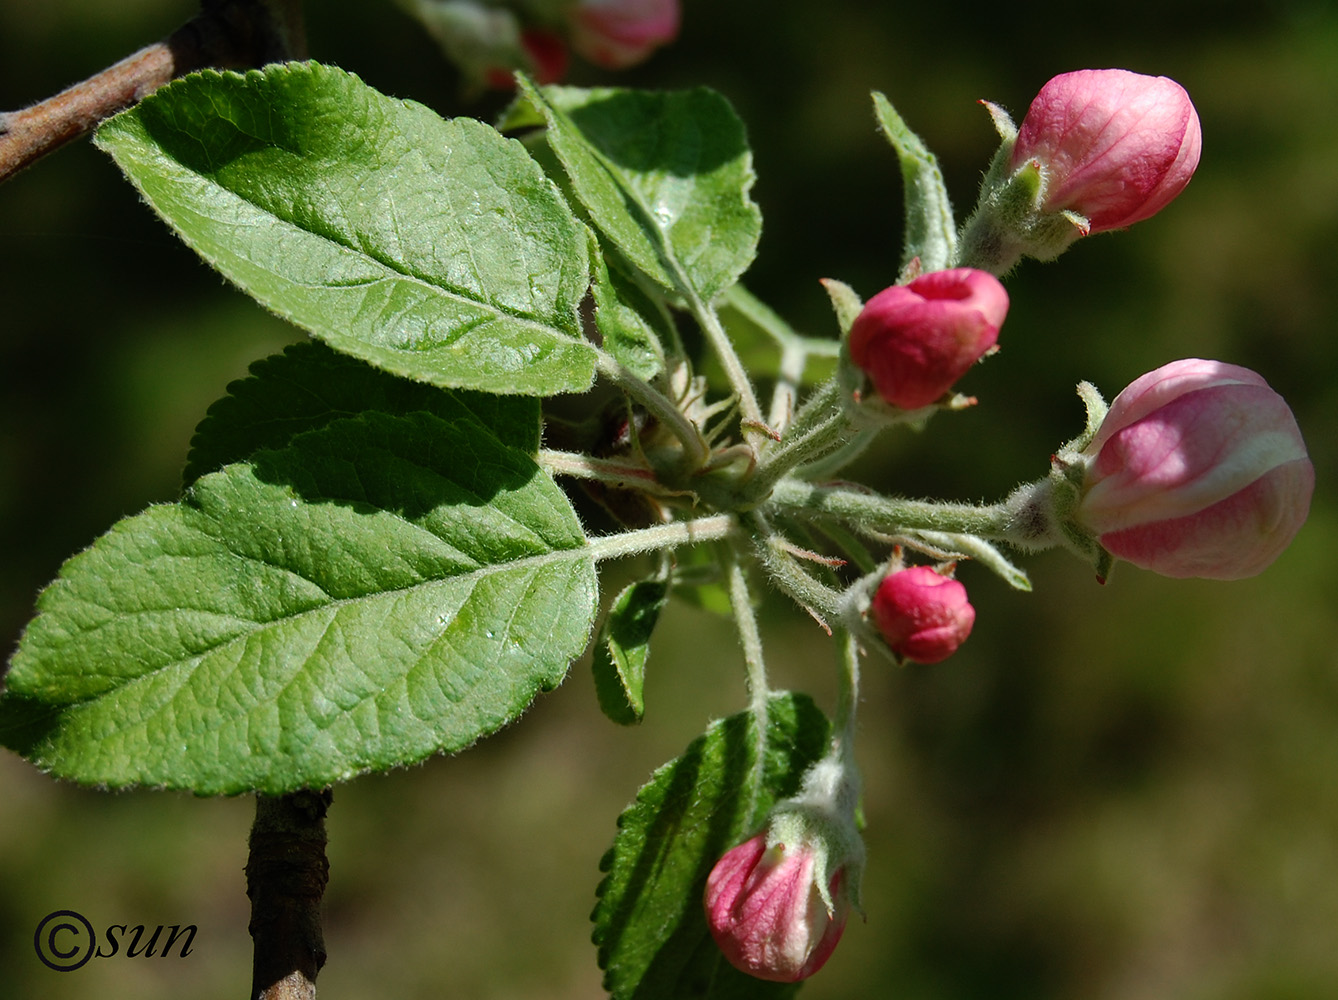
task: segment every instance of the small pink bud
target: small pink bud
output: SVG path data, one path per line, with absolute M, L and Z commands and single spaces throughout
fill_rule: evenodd
M 731 964 L 747 974 L 769 981 L 794 982 L 807 978 L 819 970 L 832 954 L 844 930 L 850 904 L 841 890 L 845 868 L 839 868 L 830 879 L 829 894 L 836 908 L 830 915 L 814 878 L 815 852 L 805 844 L 767 846 L 766 834 L 759 834 L 725 853 L 709 874 L 703 901 L 712 937 Z
M 1139 378 L 1118 395 L 1084 454 L 1092 458 L 1076 520 L 1097 534 L 1110 554 L 1166 576 L 1236 579 L 1259 574 L 1286 548 L 1307 517 L 1315 474 L 1297 423 L 1287 403 L 1254 371 L 1215 361 L 1188 359 L 1171 363 Z
M 851 359 L 869 375 L 883 400 L 906 411 L 921 408 L 938 400 L 995 343 L 1008 309 L 1008 295 L 994 275 L 969 267 L 925 273 L 906 284 L 889 287 L 871 298 L 851 325 L 849 343 Z
M 679 30 L 680 12 L 678 0 L 580 0 L 570 12 L 572 46 L 580 55 L 599 66 L 611 69 L 622 69 L 643 61 L 657 48 L 676 39 Z
M 872 601 L 872 613 L 877 627 L 895 654 L 919 663 L 938 663 L 954 653 L 970 634 L 976 615 L 963 585 L 927 566 L 916 566 L 893 572 L 883 579 Z
M 1125 227 L 1159 212 L 1185 188 L 1199 163 L 1202 131 L 1195 108 L 1183 87 L 1168 78 L 1143 75 L 1120 69 L 1078 71 L 1055 76 L 1041 89 L 1020 126 L 1010 163 L 1015 170 L 1032 159 L 1041 165 L 1044 177 L 1044 207 L 1047 212 L 1071 211 L 1086 217 L 1092 233 Z

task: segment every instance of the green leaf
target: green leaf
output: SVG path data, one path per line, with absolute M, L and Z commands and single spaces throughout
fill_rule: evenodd
M 538 398 L 494 395 L 463 390 L 449 390 L 392 376 L 354 358 L 336 352 L 316 340 L 288 346 L 283 353 L 252 363 L 249 377 L 229 384 L 228 395 L 214 403 L 195 432 L 183 478 L 186 485 L 225 465 L 247 459 L 259 449 L 283 447 L 293 436 L 369 410 L 402 415 L 417 411 L 431 412 L 445 420 L 474 417 L 503 443 L 534 455 L 540 444 L 541 416 Z
M 543 114 L 548 126 L 548 139 L 570 177 L 573 189 L 599 230 L 638 269 L 670 293 L 709 301 L 736 281 L 754 259 L 761 226 L 760 212 L 748 195 L 755 177 L 743 126 L 724 97 L 706 88 L 674 92 L 651 92 L 617 89 L 539 88 L 522 79 L 523 95 Z
M 644 675 L 650 639 L 660 614 L 668 600 L 669 584 L 667 579 L 646 579 L 632 584 L 623 590 L 615 600 L 601 629 L 593 651 L 592 665 L 600 707 L 610 719 L 621 726 L 640 722 L 644 714 Z
M 587 231 L 520 144 L 471 119 L 444 120 L 423 105 L 387 98 L 344 71 L 314 63 L 278 65 L 243 75 L 206 71 L 174 82 L 102 125 L 96 137 L 153 207 L 201 256 L 260 302 L 337 348 L 389 371 L 438 385 L 528 395 L 585 390 L 594 378 L 595 352 L 583 338 L 577 309 L 588 287 Z
M 593 295 L 595 306 L 595 321 L 607 352 L 641 379 L 650 380 L 664 369 L 664 352 L 660 333 L 672 343 L 676 336 L 664 306 L 656 301 L 617 268 L 609 268 L 601 255 L 597 261 Z
M 762 769 L 756 769 L 758 741 L 752 714 L 743 712 L 713 724 L 681 757 L 659 769 L 619 820 L 619 833 L 600 865 L 606 873 L 593 916 L 605 986 L 616 1000 L 663 1000 L 786 997 L 797 987 L 756 980 L 736 970 L 725 961 L 709 934 L 701 902 L 706 878 L 721 854 L 755 832 L 775 801 L 796 793 L 804 771 L 828 748 L 828 721 L 806 696 L 786 693 L 771 697 Z
M 783 352 L 787 350 L 799 352 L 803 357 L 800 385 L 817 385 L 827 380 L 835 372 L 840 346 L 838 340 L 803 336 L 795 331 L 777 314 L 737 283 L 719 301 L 719 316 L 746 369 L 755 377 L 774 378 L 781 373 Z M 727 380 L 713 352 L 709 352 L 699 365 L 713 385 L 727 385 Z
M 337 421 L 198 480 L 181 503 L 157 506 L 117 524 L 88 550 L 72 558 L 42 596 L 8 674 L 0 741 L 62 778 L 112 786 L 151 785 L 227 794 L 253 790 L 277 794 L 417 761 L 437 751 L 457 751 L 519 716 L 537 692 L 555 687 L 587 642 L 596 606 L 596 572 L 583 533 L 563 493 L 529 456 L 494 439 L 476 420 L 417 412 L 402 417 L 376 413 Z
M 673 596 L 715 614 L 725 617 L 732 617 L 734 609 L 721 571 L 722 557 L 716 547 L 703 545 L 679 548 L 674 555 L 675 565 L 671 581 Z
M 905 193 L 905 248 L 902 261 L 903 269 L 919 256 L 924 271 L 940 270 L 951 266 L 956 257 L 956 225 L 950 201 L 936 157 L 925 147 L 921 139 L 911 130 L 882 93 L 874 91 L 872 95 L 876 119 L 899 158 Z

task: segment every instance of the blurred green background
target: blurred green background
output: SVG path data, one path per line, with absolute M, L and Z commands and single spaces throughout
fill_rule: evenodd
M 1173 582 L 1121 565 L 1105 588 L 1062 553 L 1029 560 L 1036 592 L 1018 595 L 975 566 L 960 569 L 979 613 L 974 637 L 950 662 L 896 672 L 869 664 L 860 737 L 868 822 L 867 912 L 803 995 L 918 1000 L 1307 1000 L 1338 996 L 1338 650 L 1334 584 L 1338 274 L 1338 12 L 1331 3 L 1166 0 L 1105 5 L 872 4 L 858 0 L 686 0 L 682 41 L 616 82 L 669 87 L 709 84 L 729 96 L 750 128 L 766 230 L 749 285 L 807 332 L 834 332 L 818 277 L 841 277 L 867 297 L 895 279 L 901 212 L 896 160 L 874 130 L 867 91 L 882 89 L 940 157 L 957 204 L 967 208 L 995 142 L 980 97 L 1021 113 L 1044 80 L 1070 68 L 1116 66 L 1172 76 L 1188 88 L 1203 118 L 1204 158 L 1194 183 L 1166 212 L 1126 233 L 1090 239 L 1050 266 L 1027 261 L 1008 282 L 1013 304 L 999 354 L 962 384 L 982 405 L 871 452 L 859 473 L 891 491 L 990 500 L 1045 471 L 1048 453 L 1081 426 L 1074 384 L 1085 377 L 1112 395 L 1135 376 L 1173 358 L 1204 355 L 1257 368 L 1294 405 L 1319 478 L 1311 519 L 1289 551 L 1261 577 L 1239 583 Z M 615 818 L 653 767 L 678 753 L 710 720 L 743 706 L 737 646 L 726 621 L 677 605 L 660 625 L 641 728 L 620 731 L 598 714 L 585 660 L 519 724 L 464 755 L 338 787 L 331 816 L 323 997 L 587 998 L 600 995 L 587 915 Z M 109 160 L 85 142 L 62 151 L 0 188 L 0 631 L 10 647 L 60 562 L 124 515 L 173 497 L 194 422 L 247 364 L 299 336 L 224 284 L 153 218 Z M 0 992 L 12 997 L 240 998 L 250 982 L 243 867 L 252 803 L 145 791 L 112 795 L 55 784 L 9 753 L 0 756 Z M 194 10 L 188 0 L 0 2 L 0 109 L 35 101 L 170 31 Z M 497 105 L 461 106 L 452 73 L 417 27 L 387 0 L 323 0 L 307 5 L 311 51 L 394 95 L 419 99 L 445 113 L 493 114 Z M 188 959 L 96 960 L 74 974 L 51 973 L 33 955 L 32 932 L 45 913 L 69 907 L 100 925 L 196 923 L 200 932 Z M 764 614 L 778 680 L 832 702 L 832 649 L 819 630 L 774 595 Z M 574 83 L 615 80 L 577 66 Z

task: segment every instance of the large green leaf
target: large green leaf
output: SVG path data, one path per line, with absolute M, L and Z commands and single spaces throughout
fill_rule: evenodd
M 624 254 L 628 261 L 668 291 L 687 297 L 692 292 L 707 302 L 738 280 L 754 258 L 761 227 L 760 211 L 748 195 L 755 177 L 743 126 L 724 97 L 706 88 L 673 92 L 653 92 L 618 89 L 538 88 L 522 80 L 524 94 L 542 114 L 548 126 L 548 139 L 570 177 L 572 188 L 599 230 Z
M 58 776 L 117 787 L 138 784 L 190 789 L 198 793 L 282 792 L 325 784 L 465 747 L 518 716 L 538 691 L 556 686 L 587 641 L 596 607 L 595 567 L 578 522 L 560 490 L 524 453 L 502 444 L 472 418 L 450 420 L 422 412 L 401 416 L 372 413 L 330 424 L 198 480 L 180 504 L 158 506 L 121 522 L 66 566 L 44 594 L 12 664 L 0 713 L 0 740 Z
M 198 253 L 257 300 L 339 349 L 392 372 L 443 386 L 532 395 L 585 390 L 593 380 L 596 353 L 583 338 L 577 310 L 589 284 L 588 233 L 522 146 L 473 119 L 444 120 L 423 105 L 388 98 L 343 71 L 313 63 L 280 65 L 242 75 L 208 71 L 174 82 L 102 126 L 97 138 L 160 214 Z
M 775 801 L 796 793 L 803 774 L 827 749 L 829 728 L 825 717 L 804 694 L 777 694 L 771 698 L 762 768 L 756 768 L 758 741 L 752 713 L 742 713 L 715 723 L 677 759 L 659 769 L 619 820 L 618 837 L 600 864 L 607 874 L 599 889 L 594 935 L 607 988 L 616 1000 L 653 1000 L 778 998 L 792 995 L 796 987 L 757 980 L 730 967 L 711 939 L 701 902 L 708 873 L 724 852 L 756 831 Z
M 541 416 L 538 398 L 494 395 L 464 390 L 449 390 L 393 376 L 313 340 L 289 346 L 283 353 L 251 364 L 249 377 L 228 385 L 228 395 L 214 403 L 195 432 L 183 480 L 188 484 L 209 472 L 250 457 L 257 449 L 283 447 L 293 436 L 366 411 L 404 414 L 422 410 L 449 421 L 461 417 L 475 417 L 503 443 L 533 455 L 540 444 Z

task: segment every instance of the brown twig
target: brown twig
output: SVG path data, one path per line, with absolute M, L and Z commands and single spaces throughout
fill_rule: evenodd
M 246 867 L 247 894 L 253 904 L 249 930 L 254 942 L 251 996 L 255 1000 L 315 1000 L 315 980 L 326 959 L 319 908 L 328 878 L 324 821 L 332 797 L 329 789 L 322 792 L 304 791 L 276 797 L 258 795 L 256 817 L 249 840 L 249 855 Z
M 201 0 L 201 12 L 165 40 L 147 47 L 86 80 L 28 108 L 0 115 L 0 183 L 67 142 L 87 134 L 106 118 L 134 104 L 174 78 L 204 67 L 245 68 L 306 55 L 300 0 Z

